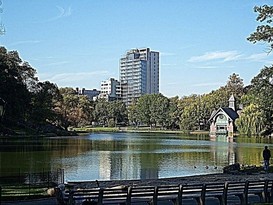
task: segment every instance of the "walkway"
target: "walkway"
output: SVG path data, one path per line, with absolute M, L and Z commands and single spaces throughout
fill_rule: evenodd
M 46 199 L 30 200 L 26 201 L 8 202 L 2 202 L 2 204 L 0 205 L 57 205 L 57 202 L 55 198 L 49 198 L 51 199 Z M 218 205 L 219 203 L 220 202 L 216 199 L 211 198 L 207 200 L 206 201 L 206 205 Z M 239 199 L 236 197 L 232 198 L 229 198 L 232 200 L 229 200 L 228 204 L 237 205 L 241 204 L 240 203 Z M 250 204 L 260 203 L 259 202 L 259 198 L 254 196 L 252 198 L 251 196 L 249 200 Z M 183 204 L 186 205 L 197 205 L 196 201 L 189 199 L 187 200 L 185 200 Z M 163 201 L 157 204 L 161 205 L 172 205 L 174 204 L 169 201 Z M 140 204 L 143 205 L 145 204 Z
M 13 201 L 6 202 L 2 202 L 1 205 L 57 205 L 57 202 L 55 197 L 51 198 L 43 199 L 30 200 L 20 201 L 11 202 Z

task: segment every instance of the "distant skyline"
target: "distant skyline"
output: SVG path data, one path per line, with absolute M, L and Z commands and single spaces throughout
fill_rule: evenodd
M 167 97 L 180 96 L 187 96 L 191 94 L 202 94 L 211 92 L 226 84 L 230 75 L 235 72 L 243 79 L 244 85 L 248 85 L 251 79 L 257 75 L 263 67 L 273 64 L 272 54 L 268 56 L 266 44 L 253 44 L 245 40 L 256 28 L 259 24 L 256 20 L 257 14 L 253 11 L 254 6 L 271 5 L 273 1 L 264 0 L 240 1 L 214 0 L 207 1 L 199 0 L 188 1 L 184 0 L 56 0 L 37 1 L 33 0 L 1 0 L 3 12 L 0 14 L 2 22 L 6 29 L 5 35 L 0 35 L 0 44 L 4 46 L 9 50 L 17 50 L 23 60 L 29 62 L 37 71 L 37 75 L 40 81 L 47 80 L 61 87 L 76 87 L 88 89 L 100 89 L 100 82 L 112 78 L 119 79 L 119 59 L 130 49 L 148 47 L 152 50 L 160 52 L 160 92 Z

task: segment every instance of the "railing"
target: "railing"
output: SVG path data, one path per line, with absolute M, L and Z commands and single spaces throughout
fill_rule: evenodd
M 18 172 L 18 174 L 13 173 L 13 176 L 0 176 L 0 205 L 1 205 L 1 201 L 15 200 L 18 199 L 26 198 L 47 197 L 48 195 L 47 190 L 56 187 L 57 184 L 64 183 L 64 169 L 59 169 L 55 171 L 46 171 L 38 173 L 24 173 Z
M 249 204 L 254 197 L 259 198 L 259 202 L 264 203 L 272 202 L 273 192 L 272 180 L 261 180 L 259 181 L 253 181 L 227 182 L 196 184 L 167 185 L 159 186 L 121 186 L 109 188 L 74 188 L 70 183 L 68 189 L 63 189 L 66 187 L 60 186 L 55 189 L 58 203 L 70 205 L 75 204 L 84 204 L 84 203 L 101 205 L 106 204 L 124 204 L 128 205 L 142 203 L 146 203 L 156 205 L 161 201 L 172 201 L 173 204 L 182 205 L 185 200 L 193 200 L 192 202 L 196 204 L 203 205 L 205 204 L 207 200 L 217 199 L 219 204 L 225 205 L 230 204 L 234 204 L 234 197 L 237 197 L 237 202 L 243 205 Z
M 216 134 L 222 135 L 226 135 L 228 133 L 227 130 L 223 129 L 218 129 L 220 130 L 216 130 Z

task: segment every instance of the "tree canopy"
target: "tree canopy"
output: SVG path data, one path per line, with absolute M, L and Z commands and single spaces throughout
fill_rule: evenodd
M 254 8 L 254 12 L 258 13 L 258 15 L 256 19 L 258 22 L 262 23 L 261 25 L 257 26 L 256 31 L 251 34 L 250 35 L 247 39 L 248 40 L 253 43 L 262 42 L 267 43 L 269 46 L 269 52 L 271 52 L 273 48 L 273 29 L 272 25 L 273 21 L 273 6 L 265 5 L 261 6 L 255 6 Z

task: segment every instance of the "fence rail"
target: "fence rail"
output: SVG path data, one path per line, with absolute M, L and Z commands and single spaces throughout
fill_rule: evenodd
M 25 173 L 19 172 L 17 175 L 12 172 L 12 176 L 7 176 L 7 174 L 4 176 L 0 176 L 0 205 L 1 205 L 1 201 L 30 198 L 40 197 L 44 197 L 48 196 L 47 191 L 50 188 L 54 188 L 57 184 L 64 183 L 64 169 L 59 169 L 55 171 L 45 171 L 37 173 Z
M 257 203 L 262 204 L 272 204 L 273 200 L 273 180 L 264 180 L 245 181 L 236 181 L 216 182 L 212 183 L 210 182 L 197 184 L 193 183 L 174 185 L 144 186 L 120 186 L 109 188 L 102 188 L 98 187 L 94 188 L 81 188 L 70 186 L 66 187 L 60 186 L 56 188 L 56 196 L 58 203 L 63 205 L 88 204 L 106 205 L 119 204 L 123 204 L 130 205 L 143 203 L 157 205 L 163 202 L 171 202 L 174 204 L 181 205 L 185 202 L 188 204 L 194 204 L 205 205 L 206 203 L 215 204 L 217 199 L 217 204 L 225 205 L 234 204 L 238 204 L 245 205 Z

